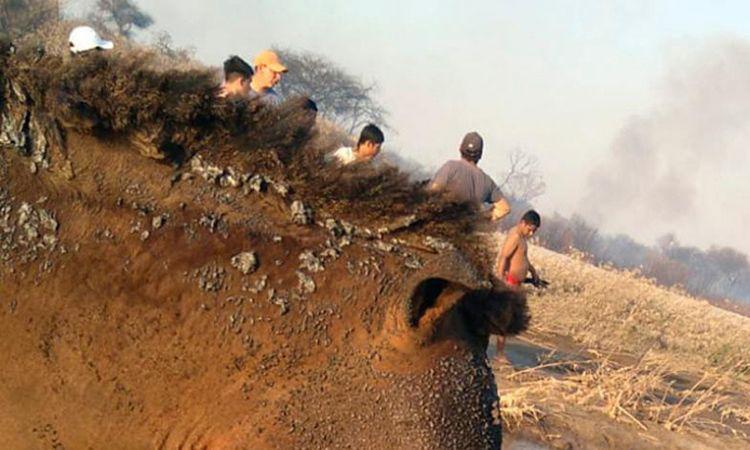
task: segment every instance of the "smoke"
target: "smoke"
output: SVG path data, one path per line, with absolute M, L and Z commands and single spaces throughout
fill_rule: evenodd
M 750 146 L 750 42 L 736 39 L 722 39 L 690 51 L 673 62 L 658 90 L 655 105 L 646 114 L 628 119 L 616 136 L 604 161 L 589 174 L 586 190 L 579 211 L 591 222 L 608 231 L 626 232 L 638 238 L 652 241 L 658 236 L 676 229 L 684 241 L 703 246 L 718 243 L 750 251 L 750 239 L 744 229 L 750 185 L 750 161 L 747 150 Z

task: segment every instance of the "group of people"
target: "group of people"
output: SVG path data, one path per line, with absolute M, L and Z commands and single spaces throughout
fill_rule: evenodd
M 491 177 L 478 167 L 483 151 L 483 138 L 476 132 L 468 132 L 459 145 L 460 159 L 448 161 L 436 173 L 428 186 L 431 191 L 445 193 L 451 200 L 490 206 L 489 218 L 493 221 L 498 221 L 510 214 L 511 206 Z M 287 70 L 274 51 L 265 50 L 254 59 L 254 69 L 238 56 L 231 56 L 224 64 L 225 78 L 220 97 L 241 96 L 261 99 L 277 105 L 281 100 L 273 88 Z M 535 210 L 528 210 L 508 233 L 495 263 L 495 274 L 513 289 L 517 288 L 531 275 L 529 282 L 537 286 L 540 280 L 537 272 L 528 259 L 527 240 L 532 237 L 541 224 L 540 216 Z M 372 123 L 362 129 L 355 147 L 344 146 L 331 153 L 329 159 L 343 166 L 369 162 L 379 154 L 385 138 L 382 130 Z
M 240 57 L 235 55 L 229 57 L 223 64 L 224 78 L 219 95 L 222 99 L 232 97 L 253 99 L 258 98 L 271 105 L 278 105 L 282 99 L 273 89 L 287 69 L 273 50 L 265 50 L 256 56 L 252 67 Z M 331 153 L 329 159 L 343 165 L 348 165 L 372 160 L 380 151 L 384 138 L 384 132 L 374 124 L 368 124 L 362 130 L 355 146 L 344 146 Z
M 454 201 L 474 203 L 479 206 L 490 204 L 489 218 L 493 221 L 499 221 L 511 213 L 511 207 L 499 188 L 491 177 L 478 167 L 483 151 L 483 138 L 476 132 L 468 132 L 459 145 L 460 159 L 448 161 L 437 171 L 429 186 L 429 190 L 443 192 Z M 541 224 L 540 216 L 535 210 L 528 210 L 508 233 L 496 261 L 495 272 L 507 285 L 513 288 L 519 287 L 526 279 L 527 274 L 531 275 L 530 283 L 538 284 L 540 280 L 536 271 L 529 261 L 527 254 L 527 240 L 532 237 Z
M 435 174 L 427 188 L 434 192 L 441 192 L 453 201 L 473 203 L 480 207 L 489 204 L 489 219 L 497 222 L 511 213 L 511 206 L 493 179 L 478 167 L 483 151 L 484 143 L 482 137 L 476 132 L 468 132 L 459 145 L 460 159 L 448 161 Z M 238 56 L 231 56 L 223 63 L 224 79 L 218 95 L 223 98 L 239 98 L 258 99 L 270 105 L 278 105 L 283 100 L 274 89 L 288 70 L 274 51 L 265 49 L 254 58 L 252 66 Z M 495 274 L 506 284 L 514 290 L 527 281 L 538 286 L 541 281 L 528 256 L 528 241 L 541 225 L 541 218 L 535 210 L 528 210 L 516 225 L 509 230 L 495 262 Z M 343 166 L 369 162 L 379 154 L 384 140 L 384 132 L 374 124 L 368 124 L 361 131 L 356 145 L 341 147 L 330 154 L 328 159 Z M 113 48 L 113 42 L 101 39 L 94 29 L 86 26 L 74 28 L 69 37 L 71 53 L 81 53 L 93 50 L 105 50 Z M 502 348 L 502 337 L 498 342 L 498 347 Z
M 244 97 L 250 99 L 258 98 L 262 101 L 275 106 L 281 103 L 281 97 L 273 88 L 280 82 L 283 75 L 288 70 L 274 51 L 270 50 L 264 50 L 255 57 L 252 67 L 239 56 L 231 56 L 223 63 L 224 77 L 219 96 L 223 98 L 234 97 Z
M 464 137 L 459 146 L 460 159 L 451 160 L 442 165 L 430 181 L 428 189 L 434 192 L 442 193 L 450 200 L 463 203 L 472 203 L 481 208 L 489 204 L 489 219 L 497 222 L 511 213 L 511 206 L 493 179 L 477 166 L 483 154 L 484 141 L 477 132 L 469 132 Z M 541 225 L 540 215 L 533 209 L 525 212 L 517 223 L 508 231 L 494 265 L 494 273 L 511 289 L 518 289 L 525 281 L 537 286 L 544 284 L 528 257 L 528 241 L 535 233 Z M 379 153 L 384 137 L 382 131 L 370 123 L 362 130 L 356 147 L 342 147 L 331 154 L 342 165 L 369 161 Z M 496 343 L 498 357 L 503 355 L 505 336 L 498 336 Z
M 460 159 L 446 162 L 437 172 L 428 187 L 434 191 L 441 191 L 456 201 L 473 203 L 480 206 L 490 204 L 490 220 L 499 221 L 510 213 L 511 207 L 494 180 L 477 166 L 483 152 L 483 139 L 477 132 L 470 132 L 465 135 L 459 147 Z M 533 236 L 541 224 L 540 215 L 533 209 L 525 212 L 516 225 L 509 230 L 495 262 L 494 273 L 512 289 L 518 289 L 527 279 L 527 273 L 532 276 L 527 280 L 537 287 L 543 283 L 528 257 L 528 239 Z M 496 340 L 497 356 L 502 357 L 506 338 L 501 335 Z
M 287 69 L 281 61 L 278 55 L 272 50 L 264 50 L 255 57 L 252 67 L 239 56 L 231 56 L 223 63 L 224 79 L 218 95 L 223 98 L 233 97 L 258 98 L 262 101 L 272 105 L 279 105 L 282 100 L 279 94 L 273 89 L 279 82 Z M 72 54 L 82 54 L 94 51 L 109 50 L 114 49 L 114 42 L 102 39 L 98 33 L 91 26 L 78 26 L 71 31 L 68 38 L 69 49 Z
M 483 138 L 476 132 L 469 132 L 464 137 L 459 146 L 460 159 L 447 161 L 434 175 L 428 187 L 431 191 L 444 193 L 452 201 L 472 203 L 481 207 L 489 204 L 489 219 L 497 222 L 511 213 L 511 206 L 493 179 L 477 166 L 483 154 Z M 517 288 L 526 281 L 538 286 L 541 282 L 537 272 L 528 259 L 527 242 L 541 225 L 540 215 L 534 210 L 527 210 L 516 225 L 509 230 L 495 263 L 495 273 L 510 287 Z M 372 160 L 379 152 L 384 139 L 383 132 L 375 125 L 369 124 L 363 128 L 355 147 L 342 147 L 332 153 L 332 158 L 345 165 Z

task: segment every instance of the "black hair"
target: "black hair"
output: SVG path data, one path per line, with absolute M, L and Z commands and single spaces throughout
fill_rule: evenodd
M 541 224 L 541 219 L 539 214 L 534 210 L 529 210 L 522 216 L 521 221 L 525 222 L 528 224 L 536 226 L 538 228 Z
M 363 144 L 366 142 L 371 142 L 377 144 L 382 144 L 384 141 L 384 134 L 376 125 L 372 124 L 367 124 L 362 130 L 357 144 L 358 146 Z
M 248 79 L 253 76 L 253 70 L 251 66 L 241 58 L 235 55 L 231 55 L 224 63 L 223 65 L 225 81 L 234 81 L 238 76 L 244 79 Z

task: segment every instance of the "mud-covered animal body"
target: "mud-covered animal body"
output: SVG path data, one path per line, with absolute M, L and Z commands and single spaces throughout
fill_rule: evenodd
M 4 56 L 0 165 L 0 354 L 7 363 L 0 375 L 0 448 L 255 448 L 492 449 L 500 447 L 497 389 L 484 355 L 489 333 L 522 331 L 528 321 L 524 297 L 492 285 L 463 243 L 450 240 L 451 212 L 434 205 L 392 203 L 413 190 L 392 173 L 362 175 L 355 196 L 334 189 L 315 197 L 316 177 L 332 176 L 314 162 L 314 137 L 303 114 L 265 111 L 258 105 L 225 106 L 202 96 L 196 103 L 153 106 L 163 116 L 137 120 L 138 106 L 119 102 L 117 93 L 91 93 L 78 86 L 67 61 L 46 61 L 47 88 L 28 84 L 33 65 L 19 56 Z M 105 74 L 127 59 L 86 63 Z M 271 119 L 273 126 L 255 128 L 235 122 L 237 117 L 255 124 Z M 143 68 L 129 75 L 143 80 L 160 78 Z

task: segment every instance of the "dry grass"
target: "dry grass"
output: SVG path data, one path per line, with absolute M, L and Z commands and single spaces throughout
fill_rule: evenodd
M 691 297 L 677 291 L 662 288 L 632 272 L 596 267 L 585 262 L 532 245 L 529 252 L 531 259 L 543 278 L 551 282 L 549 289 L 529 292 L 529 301 L 533 316 L 532 331 L 569 337 L 583 346 L 603 353 L 629 355 L 635 358 L 650 353 L 674 360 L 676 367 L 698 371 L 706 369 L 726 370 L 743 377 L 750 375 L 750 319 L 713 306 L 706 301 Z
M 507 430 L 514 430 L 526 423 L 538 423 L 543 418 L 550 415 L 563 417 L 572 406 L 600 412 L 614 420 L 629 423 L 646 432 L 650 424 L 657 424 L 671 431 L 681 432 L 687 430 L 709 433 L 731 434 L 736 437 L 749 438 L 742 426 L 748 424 L 750 409 L 741 390 L 748 388 L 738 384 L 729 373 L 705 372 L 698 380 L 681 380 L 670 368 L 672 362 L 656 357 L 647 357 L 633 365 L 621 365 L 606 359 L 597 359 L 587 362 L 562 361 L 554 365 L 555 375 L 546 372 L 553 364 L 518 371 L 509 370 L 503 374 L 514 386 L 501 390 L 502 417 Z M 683 387 L 679 381 L 687 382 Z
M 540 361 L 539 366 L 520 371 L 506 365 L 497 369 L 504 384 L 501 393 L 502 420 L 508 430 L 543 421 L 545 417 L 554 416 L 563 420 L 572 408 L 603 413 L 612 420 L 630 424 L 644 434 L 655 425 L 671 431 L 730 436 L 747 440 L 750 427 L 750 319 L 715 307 L 706 302 L 673 290 L 664 289 L 634 273 L 595 267 L 581 260 L 531 246 L 530 259 L 551 286 L 547 290 L 530 292 L 529 301 L 532 317 L 531 333 L 554 348 L 557 339 L 572 340 L 575 347 L 586 349 L 583 359 L 560 358 Z M 491 236 L 492 242 L 496 245 L 498 236 Z

